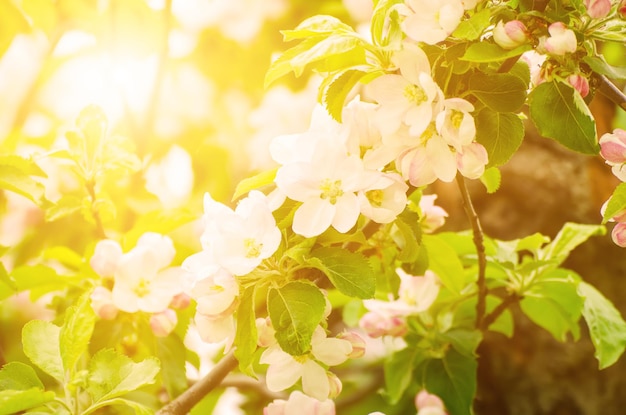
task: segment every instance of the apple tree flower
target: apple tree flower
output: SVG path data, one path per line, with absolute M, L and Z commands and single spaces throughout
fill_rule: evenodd
M 626 168 L 623 167 L 626 165 L 626 130 L 617 128 L 611 133 L 606 133 L 602 135 L 599 141 L 600 147 L 600 155 L 605 159 L 607 164 L 611 166 L 613 174 L 622 181 L 626 181 Z
M 309 396 L 322 401 L 328 399 L 336 385 L 331 384 L 339 380 L 329 377 L 326 369 L 321 365 L 332 366 L 339 365 L 347 360 L 352 352 L 352 345 L 350 341 L 337 338 L 328 338 L 322 327 L 317 327 L 313 334 L 311 342 L 311 352 L 301 356 L 293 356 L 283 351 L 277 343 L 266 349 L 261 356 L 260 364 L 268 364 L 266 379 L 268 389 L 274 392 L 282 391 L 292 386 L 301 378 L 303 392 Z
M 378 223 L 391 223 L 404 210 L 407 204 L 407 198 L 406 194 L 408 187 L 400 175 L 393 173 L 387 173 L 377 172 L 377 177 L 373 184 L 366 189 L 359 192 L 360 212 L 366 217 Z
M 188 200 L 192 190 L 194 181 L 194 176 L 192 168 L 192 159 L 188 152 L 179 146 L 174 145 L 162 159 L 150 164 L 145 172 L 146 188 L 149 192 L 157 196 L 165 208 L 173 208 L 180 207 Z
M 553 55 L 562 56 L 568 53 L 574 53 L 577 49 L 577 40 L 574 32 L 561 22 L 554 22 L 547 28 L 551 37 L 545 38 L 541 38 L 544 40 L 543 45 L 547 52 Z
M 257 267 L 263 260 L 271 256 L 280 245 L 281 235 L 270 209 L 265 195 L 258 191 L 251 191 L 245 199 L 241 200 L 234 211 L 223 204 L 212 199 L 210 194 L 206 193 L 204 199 L 204 230 L 201 237 L 202 251 L 192 255 L 183 262 L 183 268 L 196 275 L 197 280 L 207 277 L 221 267 L 238 276 L 247 274 Z
M 333 401 L 328 399 L 324 400 L 318 400 L 306 395 L 299 391 L 293 391 L 287 400 L 277 399 L 264 408 L 263 415 L 335 415 L 335 406 Z
M 520 20 L 512 20 L 505 23 L 499 20 L 493 30 L 493 39 L 497 45 L 508 50 L 514 49 L 528 42 L 529 40 L 528 29 Z
M 425 390 L 421 390 L 415 397 L 415 405 L 418 411 L 417 415 L 447 415 L 443 401 L 437 395 L 431 394 Z
M 436 128 L 440 135 L 444 138 L 448 145 L 454 147 L 457 151 L 461 151 L 463 147 L 470 144 L 474 141 L 476 134 L 476 129 L 474 119 L 470 113 L 474 111 L 474 106 L 469 102 L 460 98 L 450 98 L 443 101 L 443 110 L 436 115 Z
M 112 298 L 112 294 L 110 290 L 102 286 L 96 286 L 94 290 L 90 296 L 92 308 L 97 316 L 104 320 L 111 320 L 115 319 L 118 314 L 119 309 L 114 305 Z
M 409 133 L 414 136 L 418 136 L 424 132 L 438 111 L 438 105 L 443 98 L 443 93 L 431 76 L 430 64 L 424 51 L 416 45 L 404 42 L 403 49 L 393 54 L 392 61 L 400 70 L 400 74 L 385 74 L 373 80 L 369 85 L 369 94 L 380 105 L 375 115 L 375 121 L 382 135 L 394 134 L 404 123 L 409 126 Z
M 594 19 L 598 19 L 606 17 L 609 13 L 611 9 L 611 0 L 584 0 L 584 4 L 586 8 L 588 15 Z
M 433 45 L 446 39 L 456 28 L 459 24 L 464 14 L 464 3 L 460 0 L 405 0 L 404 6 L 399 9 L 400 13 L 405 16 L 401 24 L 401 28 L 408 37 L 416 41 Z M 466 1 L 469 6 L 474 6 L 476 1 Z
M 420 221 L 422 229 L 425 233 L 431 233 L 445 224 L 445 219 L 449 214 L 442 208 L 434 204 L 438 196 L 434 193 L 429 195 L 422 195 L 419 203 L 419 207 L 422 213 Z

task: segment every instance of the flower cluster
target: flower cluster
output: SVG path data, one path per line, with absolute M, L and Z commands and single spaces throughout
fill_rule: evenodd
M 97 315 L 104 319 L 115 319 L 119 310 L 129 313 L 144 312 L 152 314 L 150 323 L 155 335 L 165 336 L 171 332 L 177 323 L 176 313 L 169 307 L 182 307 L 186 305 L 185 297 L 186 273 L 179 267 L 169 267 L 176 253 L 171 238 L 155 233 L 145 233 L 139 239 L 133 249 L 124 254 L 118 242 L 108 239 L 99 241 L 89 263 L 96 273 L 105 279 L 112 279 L 112 291 L 104 286 L 96 287 L 91 296 L 92 306 Z
M 447 415 L 443 401 L 436 395 L 432 394 L 425 390 L 421 390 L 415 397 L 414 401 L 417 411 L 417 415 Z M 386 415 L 381 412 L 375 412 L 368 415 Z
M 612 171 L 615 176 L 623 182 L 626 182 L 626 131 L 621 129 L 616 129 L 611 133 L 606 133 L 600 138 L 599 143 L 601 148 L 600 155 L 605 159 L 606 163 L 612 167 Z M 610 222 L 617 222 L 612 231 L 612 238 L 615 244 L 621 247 L 626 247 L 626 211 L 622 211 L 610 218 Z M 602 208 L 603 216 L 609 201 L 606 201 Z
M 234 338 L 235 326 L 233 314 L 236 308 L 239 286 L 236 277 L 248 274 L 274 253 L 280 244 L 281 236 L 265 195 L 257 191 L 252 191 L 246 198 L 240 201 L 235 210 L 213 200 L 209 194 L 205 194 L 203 223 L 204 229 L 201 238 L 202 251 L 192 255 L 184 261 L 182 267 L 192 275 L 191 297 L 197 302 L 195 323 L 203 340 L 211 343 L 226 341 L 229 345 Z

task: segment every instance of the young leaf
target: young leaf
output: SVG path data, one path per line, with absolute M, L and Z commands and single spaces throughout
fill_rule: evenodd
M 492 110 L 498 112 L 515 112 L 519 110 L 526 100 L 526 95 L 527 85 L 519 77 L 509 74 L 486 74 L 482 72 L 477 72 L 470 77 L 469 88 L 469 92 L 476 97 L 483 103 Z
M 49 322 L 40 320 L 32 320 L 25 324 L 22 330 L 22 341 L 24 354 L 29 358 L 31 362 L 48 374 L 62 383 L 65 381 L 65 376 L 59 343 L 59 337 L 61 329 L 57 326 Z
M 169 336 L 156 338 L 156 356 L 162 364 L 161 373 L 163 382 L 170 399 L 174 399 L 188 388 L 188 383 L 185 366 L 186 362 L 186 352 L 184 343 L 176 333 L 171 333 Z
M 71 277 L 60 276 L 54 269 L 40 264 L 38 265 L 25 265 L 14 269 L 10 275 L 12 279 L 17 287 L 18 291 L 30 290 L 30 297 L 34 300 L 50 292 L 64 289 L 71 286 L 79 286 L 84 280 L 83 276 Z M 0 294 L 0 301 L 4 296 Z
M 490 24 L 491 10 L 486 8 L 473 14 L 470 18 L 461 22 L 457 27 L 452 34 L 453 37 L 466 40 L 474 40 L 478 39 Z
M 126 356 L 120 354 L 112 349 L 102 349 L 94 355 L 89 363 L 88 371 L 87 390 L 95 403 L 100 402 L 121 396 L 127 393 L 135 390 L 144 385 L 153 383 L 155 377 L 159 371 L 160 367 L 158 359 L 154 357 L 148 357 L 143 361 L 136 363 Z
M 69 307 L 66 313 L 64 323 L 60 330 L 59 340 L 60 352 L 64 369 L 73 373 L 76 363 L 84 352 L 86 352 L 95 324 L 95 314 L 91 306 L 90 298 L 86 293 L 77 301 L 76 305 Z
M 333 34 L 314 45 L 291 59 L 290 64 L 296 76 L 300 76 L 307 65 L 320 61 L 327 71 L 329 68 L 329 61 L 336 57 L 339 61 L 332 66 L 340 67 L 342 62 L 349 63 L 353 63 L 353 57 L 350 53 L 356 50 L 363 50 L 363 40 L 354 34 L 353 35 L 339 34 Z M 363 54 L 363 63 L 366 63 Z
M 604 224 L 618 214 L 626 209 L 626 183 L 620 183 L 615 189 L 608 202 L 607 207 L 604 213 L 602 223 Z
M 456 294 L 460 293 L 469 281 L 466 281 L 462 264 L 457 254 L 452 247 L 436 235 L 423 235 L 422 243 L 427 249 L 429 261 L 429 267 L 438 277 L 444 286 Z
M 280 288 L 271 288 L 268 292 L 268 310 L 273 326 L 276 331 L 276 338 L 283 351 L 296 356 L 308 353 L 313 332 L 322 320 L 325 306 L 324 296 L 318 288 L 312 284 L 299 281 L 293 281 Z
M 26 197 L 37 204 L 42 204 L 45 199 L 44 195 L 45 189 L 43 185 L 35 180 L 28 174 L 13 165 L 0 164 L 0 188 L 14 192 Z
M 402 262 L 412 263 L 418 259 L 420 252 L 420 246 L 422 234 L 421 228 L 419 225 L 419 218 L 417 214 L 406 210 L 395 220 L 394 227 L 398 229 L 398 233 L 392 232 L 392 236 L 399 249 L 397 259 Z
M 376 277 L 366 258 L 362 254 L 354 253 L 340 248 L 326 247 L 314 250 L 307 262 L 312 267 L 318 269 L 324 273 L 338 290 L 344 294 L 353 297 L 365 299 L 373 297 L 376 289 Z
M 329 35 L 339 33 L 354 33 L 354 29 L 333 16 L 323 15 L 316 15 L 305 20 L 292 30 L 282 30 L 283 40 L 286 42 L 297 39 L 301 39 L 309 37 L 324 35 Z
M 38 388 L 42 390 L 45 388 L 43 384 L 32 367 L 26 364 L 16 361 L 14 362 L 9 362 L 0 369 L 0 390 L 25 390 L 33 388 Z
M 84 412 L 80 415 L 88 415 L 92 413 L 101 408 L 108 406 L 122 406 L 133 409 L 135 415 L 154 415 L 154 410 L 151 409 L 140 403 L 126 399 L 120 398 L 115 398 L 99 402 L 91 406 Z
M 614 80 L 626 80 L 626 68 L 613 66 L 607 63 L 601 55 L 599 56 L 585 56 L 582 60 L 595 72 L 606 76 Z
M 242 179 L 237 185 L 235 191 L 231 200 L 233 201 L 252 190 L 256 190 L 268 185 L 272 184 L 275 178 L 278 169 L 276 168 L 271 170 L 265 171 L 248 178 Z
M 384 362 L 385 393 L 391 405 L 397 404 L 402 397 L 405 391 L 409 386 L 413 378 L 413 372 L 416 362 L 421 362 L 424 357 L 419 353 L 420 349 L 416 347 L 407 347 L 390 355 Z
M 402 0 L 380 0 L 376 2 L 373 12 L 371 22 L 371 33 L 373 44 L 380 46 L 387 46 L 386 40 L 390 40 L 385 37 L 384 33 L 389 17 L 390 13 L 393 9 L 393 6 L 404 1 Z
M 549 260 L 553 259 L 557 260 L 558 264 L 562 263 L 573 250 L 579 245 L 588 240 L 591 236 L 598 235 L 604 235 L 606 232 L 606 227 L 599 225 L 592 225 L 580 224 L 568 222 L 562 228 L 551 243 L 547 245 L 542 249 L 538 259 Z
M 272 62 L 265 76 L 264 87 L 267 88 L 275 81 L 288 73 L 293 71 L 293 68 L 291 64 L 291 60 L 300 54 L 305 52 L 324 39 L 323 35 L 312 38 L 308 38 L 304 40 L 299 44 L 289 49 Z
M 597 142 L 595 122 L 589 109 L 580 95 L 570 86 L 558 81 L 540 83 L 531 93 L 529 98 L 530 117 L 541 135 L 555 140 L 569 149 L 586 154 L 596 155 L 599 151 L 599 146 Z
M 245 374 L 252 377 L 256 377 L 252 366 L 255 352 L 257 347 L 257 335 L 255 308 L 255 286 L 253 285 L 246 289 L 241 297 L 237 312 L 237 321 L 235 338 L 234 342 L 237 346 L 235 350 L 235 356 L 239 363 L 240 370 Z
M 18 413 L 22 413 L 22 411 L 42 405 L 55 399 L 55 393 L 51 391 L 44 391 L 37 387 L 26 389 L 27 390 L 0 390 L 0 415 L 8 415 Z
M 470 46 L 465 53 L 460 59 L 472 62 L 480 63 L 501 62 L 507 59 L 518 56 L 527 51 L 532 49 L 532 46 L 528 44 L 523 45 L 511 50 L 506 50 L 495 44 L 484 42 L 477 42 L 470 45 Z
M 167 234 L 173 231 L 179 227 L 196 219 L 197 215 L 184 208 L 169 210 L 156 210 L 140 216 L 131 230 L 127 232 L 123 239 L 123 248 L 127 250 L 135 246 L 140 236 L 147 232 L 155 232 L 163 234 Z
M 520 118 L 515 114 L 498 112 L 485 108 L 476 116 L 476 140 L 486 148 L 488 155 L 488 167 L 499 166 L 505 164 L 518 149 L 523 141 L 524 135 L 524 125 Z
M 472 412 L 471 408 L 476 391 L 476 378 L 477 362 L 475 357 L 469 357 L 460 353 L 453 348 L 450 348 L 443 359 L 434 359 L 427 362 L 424 369 L 423 378 L 425 386 L 428 391 L 441 397 L 449 413 L 456 415 L 470 415 Z
M 481 183 L 486 187 L 487 193 L 491 194 L 496 192 L 500 186 L 501 182 L 501 177 L 500 170 L 496 167 L 491 167 L 486 170 L 480 178 Z
M 582 313 L 588 325 L 592 342 L 595 348 L 595 355 L 599 363 L 600 370 L 612 365 L 617 361 L 624 351 L 626 347 L 626 323 L 614 305 L 592 286 L 584 282 L 580 282 L 578 286 L 578 293 L 582 298 L 584 302 Z
M 338 122 L 342 122 L 342 114 L 346 98 L 355 86 L 367 73 L 363 71 L 354 69 L 349 69 L 336 76 L 326 90 L 324 101 L 329 114 Z

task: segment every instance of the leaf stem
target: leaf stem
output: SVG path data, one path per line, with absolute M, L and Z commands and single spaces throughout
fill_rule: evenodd
M 512 293 L 503 299 L 503 300 L 493 311 L 484 317 L 479 328 L 482 332 L 488 330 L 489 326 L 496 321 L 499 316 L 511 305 L 521 300 L 523 298 L 517 293 Z
M 103 239 L 107 238 L 102 221 L 100 215 L 95 206 L 96 198 L 95 189 L 95 185 L 94 180 L 90 179 L 85 181 L 85 185 L 91 200 L 91 212 L 94 219 L 96 223 L 96 231 L 98 238 Z
M 482 228 L 477 214 L 472 203 L 471 199 L 464 177 L 458 172 L 456 178 L 461 194 L 465 211 L 472 228 L 474 245 L 476 246 L 478 259 L 478 276 L 477 281 L 478 295 L 476 311 L 476 319 L 475 326 L 478 328 L 482 327 L 482 321 L 485 313 L 486 305 L 486 299 L 488 292 L 485 275 L 486 267 L 486 257 L 483 234 Z
M 182 415 L 186 414 L 207 394 L 221 384 L 222 380 L 233 370 L 237 367 L 238 362 L 234 355 L 233 349 L 228 354 L 224 356 L 206 376 L 194 384 L 188 389 L 164 407 L 158 411 L 155 415 Z

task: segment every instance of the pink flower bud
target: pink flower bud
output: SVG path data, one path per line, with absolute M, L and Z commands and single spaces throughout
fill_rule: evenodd
M 544 45 L 547 52 L 554 55 L 562 56 L 568 53 L 574 53 L 577 49 L 577 40 L 574 32 L 566 27 L 564 23 L 560 22 L 555 22 L 549 26 L 548 30 L 550 35 L 550 37 L 545 40 Z
M 601 155 L 608 163 L 619 164 L 626 162 L 626 131 L 621 129 L 616 129 L 611 133 L 606 133 L 600 138 L 599 143 L 601 148 L 600 153 Z
M 623 0 L 619 5 L 617 9 L 617 12 L 620 18 L 625 19 L 626 19 L 626 0 Z
M 290 394 L 289 400 L 277 399 L 264 408 L 263 415 L 335 415 L 335 406 L 333 401 L 328 399 L 324 401 L 320 401 L 314 398 L 308 396 L 299 391 L 295 391 Z
M 272 326 L 269 318 L 256 318 L 256 324 L 258 336 L 257 343 L 259 347 L 268 347 L 275 343 L 276 343 L 275 335 L 275 331 Z
M 626 248 L 626 222 L 618 222 L 614 227 L 611 234 L 613 242 L 617 245 L 621 247 Z
M 330 386 L 329 399 L 335 399 L 341 393 L 342 389 L 342 383 L 340 379 L 333 373 L 331 372 L 327 372 L 328 381 Z
M 586 77 L 580 74 L 571 74 L 567 79 L 569 83 L 573 87 L 579 92 L 582 97 L 586 97 L 589 92 L 589 83 Z
M 362 316 L 359 322 L 359 326 L 370 336 L 376 338 L 386 335 L 397 336 L 402 336 L 407 333 L 408 328 L 406 322 L 403 318 L 395 316 L 383 316 L 382 314 L 375 312 L 369 312 Z
M 608 220 L 610 222 L 626 222 L 626 209 L 624 209 Z M 604 216 L 609 203 L 611 199 L 610 197 L 607 201 L 605 201 L 601 207 L 601 215 Z
M 155 336 L 160 337 L 166 337 L 173 331 L 176 326 L 178 320 L 176 312 L 169 308 L 164 311 L 159 313 L 153 314 L 150 318 L 150 326 Z
M 419 202 L 419 206 L 422 213 L 421 225 L 424 232 L 427 233 L 431 233 L 445 224 L 446 217 L 448 217 L 448 213 L 442 208 L 434 204 L 438 196 L 435 193 L 430 195 L 423 195 Z
M 348 332 L 344 332 L 337 335 L 337 338 L 349 341 L 352 346 L 352 352 L 347 356 L 350 358 L 358 358 L 362 357 L 365 353 L 366 349 L 366 344 L 363 338 L 355 332 L 352 331 Z
M 416 395 L 415 400 L 415 407 L 419 410 L 429 407 L 434 407 L 443 409 L 445 408 L 442 400 L 436 395 L 428 393 L 426 390 L 422 390 Z
M 111 291 L 104 287 L 100 286 L 95 288 L 90 297 L 91 299 L 91 306 L 94 311 L 101 319 L 106 320 L 110 320 L 115 319 L 118 313 L 118 308 L 114 304 L 112 300 L 112 295 Z
M 522 22 L 518 20 L 513 20 L 506 23 L 499 21 L 493 29 L 493 38 L 496 44 L 497 44 L 504 49 L 510 50 L 520 46 L 528 42 L 529 39 L 528 34 L 528 30 Z
M 184 309 L 189 306 L 191 300 L 190 296 L 184 293 L 180 293 L 173 297 L 169 305 L 169 307 L 175 309 L 180 310 Z
M 609 13 L 611 9 L 611 0 L 584 0 L 584 3 L 587 10 L 587 14 L 594 19 L 598 19 L 606 17 Z

